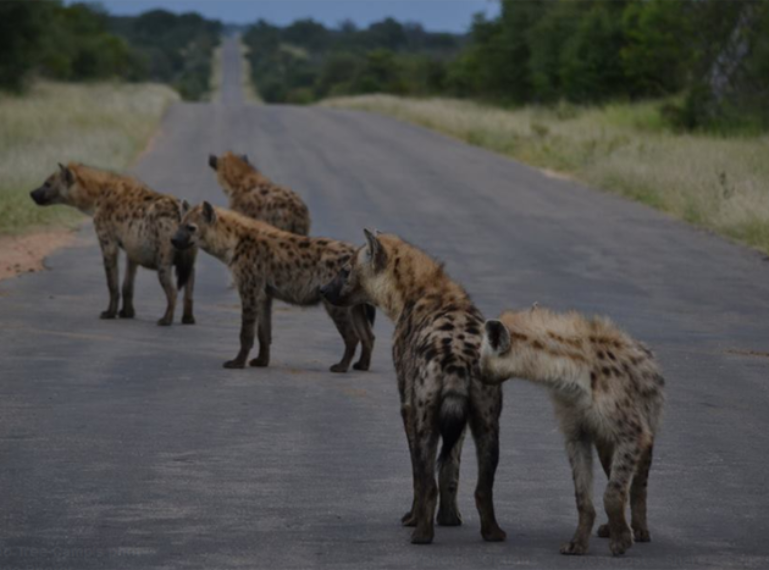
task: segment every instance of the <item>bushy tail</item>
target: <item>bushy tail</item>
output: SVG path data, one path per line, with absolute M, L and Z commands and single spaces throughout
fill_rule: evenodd
M 468 421 L 470 406 L 467 379 L 455 376 L 451 376 L 445 380 L 441 395 L 441 401 L 439 415 L 439 428 L 442 440 L 442 446 L 438 460 L 438 469 L 448 459 L 462 436 Z
M 367 319 L 372 327 L 373 327 L 375 323 L 376 313 L 376 308 L 372 305 L 367 304 L 365 307 L 365 314 Z
M 197 253 L 195 247 L 179 251 L 178 249 L 175 253 L 174 263 L 176 272 L 177 282 L 177 289 L 180 290 L 187 284 L 193 271 Z

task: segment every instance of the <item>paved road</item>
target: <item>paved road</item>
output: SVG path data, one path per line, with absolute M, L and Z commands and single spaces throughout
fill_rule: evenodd
M 543 175 L 528 167 L 415 127 L 374 115 L 314 108 L 242 106 L 236 46 L 226 44 L 223 93 L 213 104 L 178 104 L 172 108 L 150 150 L 137 163 L 133 172 L 158 189 L 190 199 L 225 203 L 206 164 L 207 154 L 231 149 L 246 152 L 272 177 L 299 190 L 311 208 L 315 233 L 361 242 L 363 225 L 399 233 L 445 260 L 449 271 L 468 287 L 486 315 L 533 302 L 608 314 L 656 348 L 667 373 L 669 402 L 650 480 L 651 544 L 636 545 L 623 560 L 609 558 L 607 543 L 595 538 L 588 558 L 563 558 L 556 551 L 576 521 L 569 470 L 545 393 L 524 383 L 506 385 L 501 462 L 496 490 L 498 516 L 510 539 L 504 544 L 483 544 L 472 499 L 475 472 L 471 444 L 466 445 L 460 496 L 465 526 L 438 530 L 432 547 L 411 546 L 397 520 L 409 504 L 410 473 L 389 352 L 391 325 L 379 318 L 373 372 L 332 375 L 325 369 L 340 353 L 338 336 L 321 310 L 277 307 L 273 366 L 266 370 L 225 371 L 220 364 L 236 351 L 239 321 L 238 303 L 223 266 L 208 256 L 200 258 L 196 326 L 155 327 L 164 302 L 153 273 L 139 274 L 136 321 L 101 322 L 97 317 L 107 299 L 98 250 L 89 226 L 82 231 L 80 243 L 49 258 L 50 271 L 2 283 L 0 294 L 0 568 L 465 568 L 766 568 L 769 564 L 769 499 L 766 486 L 769 421 L 769 358 L 748 353 L 769 350 L 769 264 L 762 256 L 676 222 L 639 205 Z

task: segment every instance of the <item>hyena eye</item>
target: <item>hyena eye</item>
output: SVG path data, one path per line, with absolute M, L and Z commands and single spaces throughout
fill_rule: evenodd
M 196 230 L 197 229 L 196 226 L 192 225 L 187 225 L 186 228 L 189 232 L 194 233 Z

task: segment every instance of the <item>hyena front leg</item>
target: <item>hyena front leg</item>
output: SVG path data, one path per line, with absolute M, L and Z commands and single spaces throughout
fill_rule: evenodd
M 367 313 L 371 308 L 366 305 L 358 305 L 351 308 L 352 320 L 355 333 L 361 343 L 361 354 L 359 360 L 352 366 L 356 370 L 360 370 L 364 371 L 369 370 L 375 337 Z
M 244 368 L 247 360 L 248 355 L 252 348 L 254 343 L 256 320 L 257 322 L 258 306 L 263 303 L 262 296 L 266 294 L 262 285 L 250 287 L 242 286 L 239 287 L 241 293 L 242 315 L 240 338 L 240 349 L 238 354 L 234 359 L 224 363 L 224 368 Z
M 428 399 L 421 407 L 416 409 L 413 418 L 415 422 L 413 427 L 414 443 L 414 452 L 412 458 L 414 466 L 415 488 L 415 497 L 413 513 L 415 521 L 415 527 L 411 539 L 412 544 L 428 544 L 432 542 L 434 535 L 434 522 L 438 496 L 438 489 L 435 479 L 435 468 L 439 435 L 433 427 L 434 423 L 435 404 Z
M 579 429 L 566 435 L 566 450 L 571 465 L 575 490 L 575 495 L 579 519 L 578 525 L 571 541 L 563 545 L 559 551 L 563 554 L 583 554 L 587 552 L 590 538 L 596 515 L 592 499 L 593 470 L 592 465 L 592 442 L 590 437 Z
M 173 322 L 177 294 L 175 286 L 173 282 L 173 265 L 170 263 L 164 263 L 158 266 L 158 278 L 166 296 L 167 302 L 166 310 L 163 317 L 156 323 L 161 326 L 170 326 Z
M 647 523 L 647 495 L 648 477 L 652 461 L 653 444 L 649 444 L 644 450 L 642 450 L 636 473 L 633 479 L 630 492 L 631 518 L 631 524 L 636 542 L 650 542 L 651 539 Z
M 113 240 L 100 238 L 100 244 L 102 252 L 106 276 L 110 299 L 108 309 L 100 314 L 100 318 L 105 319 L 113 319 L 117 316 L 119 301 L 119 296 L 118 281 L 119 277 L 118 258 L 118 244 Z
M 456 443 L 451 455 L 440 465 L 439 478 L 439 508 L 437 517 L 437 521 L 440 526 L 458 526 L 462 524 L 462 520 L 457 503 L 457 494 L 458 490 L 461 455 L 465 433 L 464 431 L 460 438 Z
M 127 257 L 126 262 L 126 273 L 124 277 L 122 289 L 122 301 L 123 307 L 119 313 L 119 318 L 134 318 L 135 312 L 133 302 L 135 276 L 139 265 Z
M 270 361 L 271 329 L 272 296 L 266 293 L 261 300 L 258 312 L 258 329 L 259 351 L 257 358 L 253 359 L 249 362 L 250 366 L 257 367 L 267 367 Z
M 342 358 L 340 362 L 330 367 L 330 371 L 341 373 L 348 370 L 356 349 L 358 341 L 358 337 L 353 324 L 352 313 L 352 309 L 348 307 L 335 307 L 324 301 L 325 309 L 333 321 L 343 339 L 345 346 L 345 350 Z
M 603 469 L 606 475 L 607 479 L 611 477 L 611 465 L 614 452 L 614 445 L 608 442 L 595 440 L 595 443 L 598 455 Z M 610 534 L 609 525 L 610 524 L 606 523 L 599 526 L 597 532 L 597 536 L 601 538 L 609 538 Z
M 640 451 L 639 441 L 632 436 L 628 436 L 615 446 L 612 462 L 610 479 L 604 494 L 604 505 L 609 520 L 610 548 L 613 555 L 621 555 L 632 546 L 633 538 L 625 516 L 625 510 L 628 500 L 628 493 L 630 482 L 636 470 Z
M 493 502 L 493 488 L 495 475 L 499 460 L 499 419 L 502 403 L 502 394 L 499 386 L 489 386 L 481 385 L 479 381 L 473 380 L 470 385 L 471 400 L 470 426 L 476 445 L 478 468 L 478 480 L 475 492 L 475 501 L 481 520 L 481 533 L 484 540 L 493 542 L 506 540 L 506 533 L 501 529 L 496 521 Z

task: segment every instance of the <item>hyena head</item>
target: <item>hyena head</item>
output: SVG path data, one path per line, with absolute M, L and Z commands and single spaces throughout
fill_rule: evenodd
M 171 239 L 173 246 L 177 249 L 182 250 L 200 246 L 201 241 L 205 241 L 207 235 L 216 223 L 217 217 L 216 212 L 211 204 L 206 202 L 191 208 L 187 202 L 184 201 L 180 203 L 181 222 L 177 231 Z
M 212 155 L 209 156 L 209 166 L 216 172 L 218 181 L 220 185 L 226 192 L 230 192 L 240 187 L 242 180 L 250 174 L 254 173 L 256 169 L 249 161 L 247 155 L 237 155 L 231 152 L 228 152 L 219 157 Z
M 483 381 L 490 384 L 500 384 L 512 376 L 509 370 L 514 351 L 512 336 L 507 326 L 501 320 L 487 320 L 484 326 L 479 364 Z
M 353 257 L 342 268 L 334 279 L 322 287 L 320 291 L 322 296 L 333 305 L 348 306 L 363 304 L 378 304 L 380 290 L 387 279 L 386 271 L 387 265 L 387 254 L 383 245 L 371 231 L 364 229 L 367 244 L 358 249 Z
M 72 204 L 76 202 L 75 198 L 79 187 L 74 174 L 71 169 L 59 163 L 59 169 L 48 177 L 42 185 L 30 193 L 31 197 L 37 205 L 44 206 L 58 204 Z

